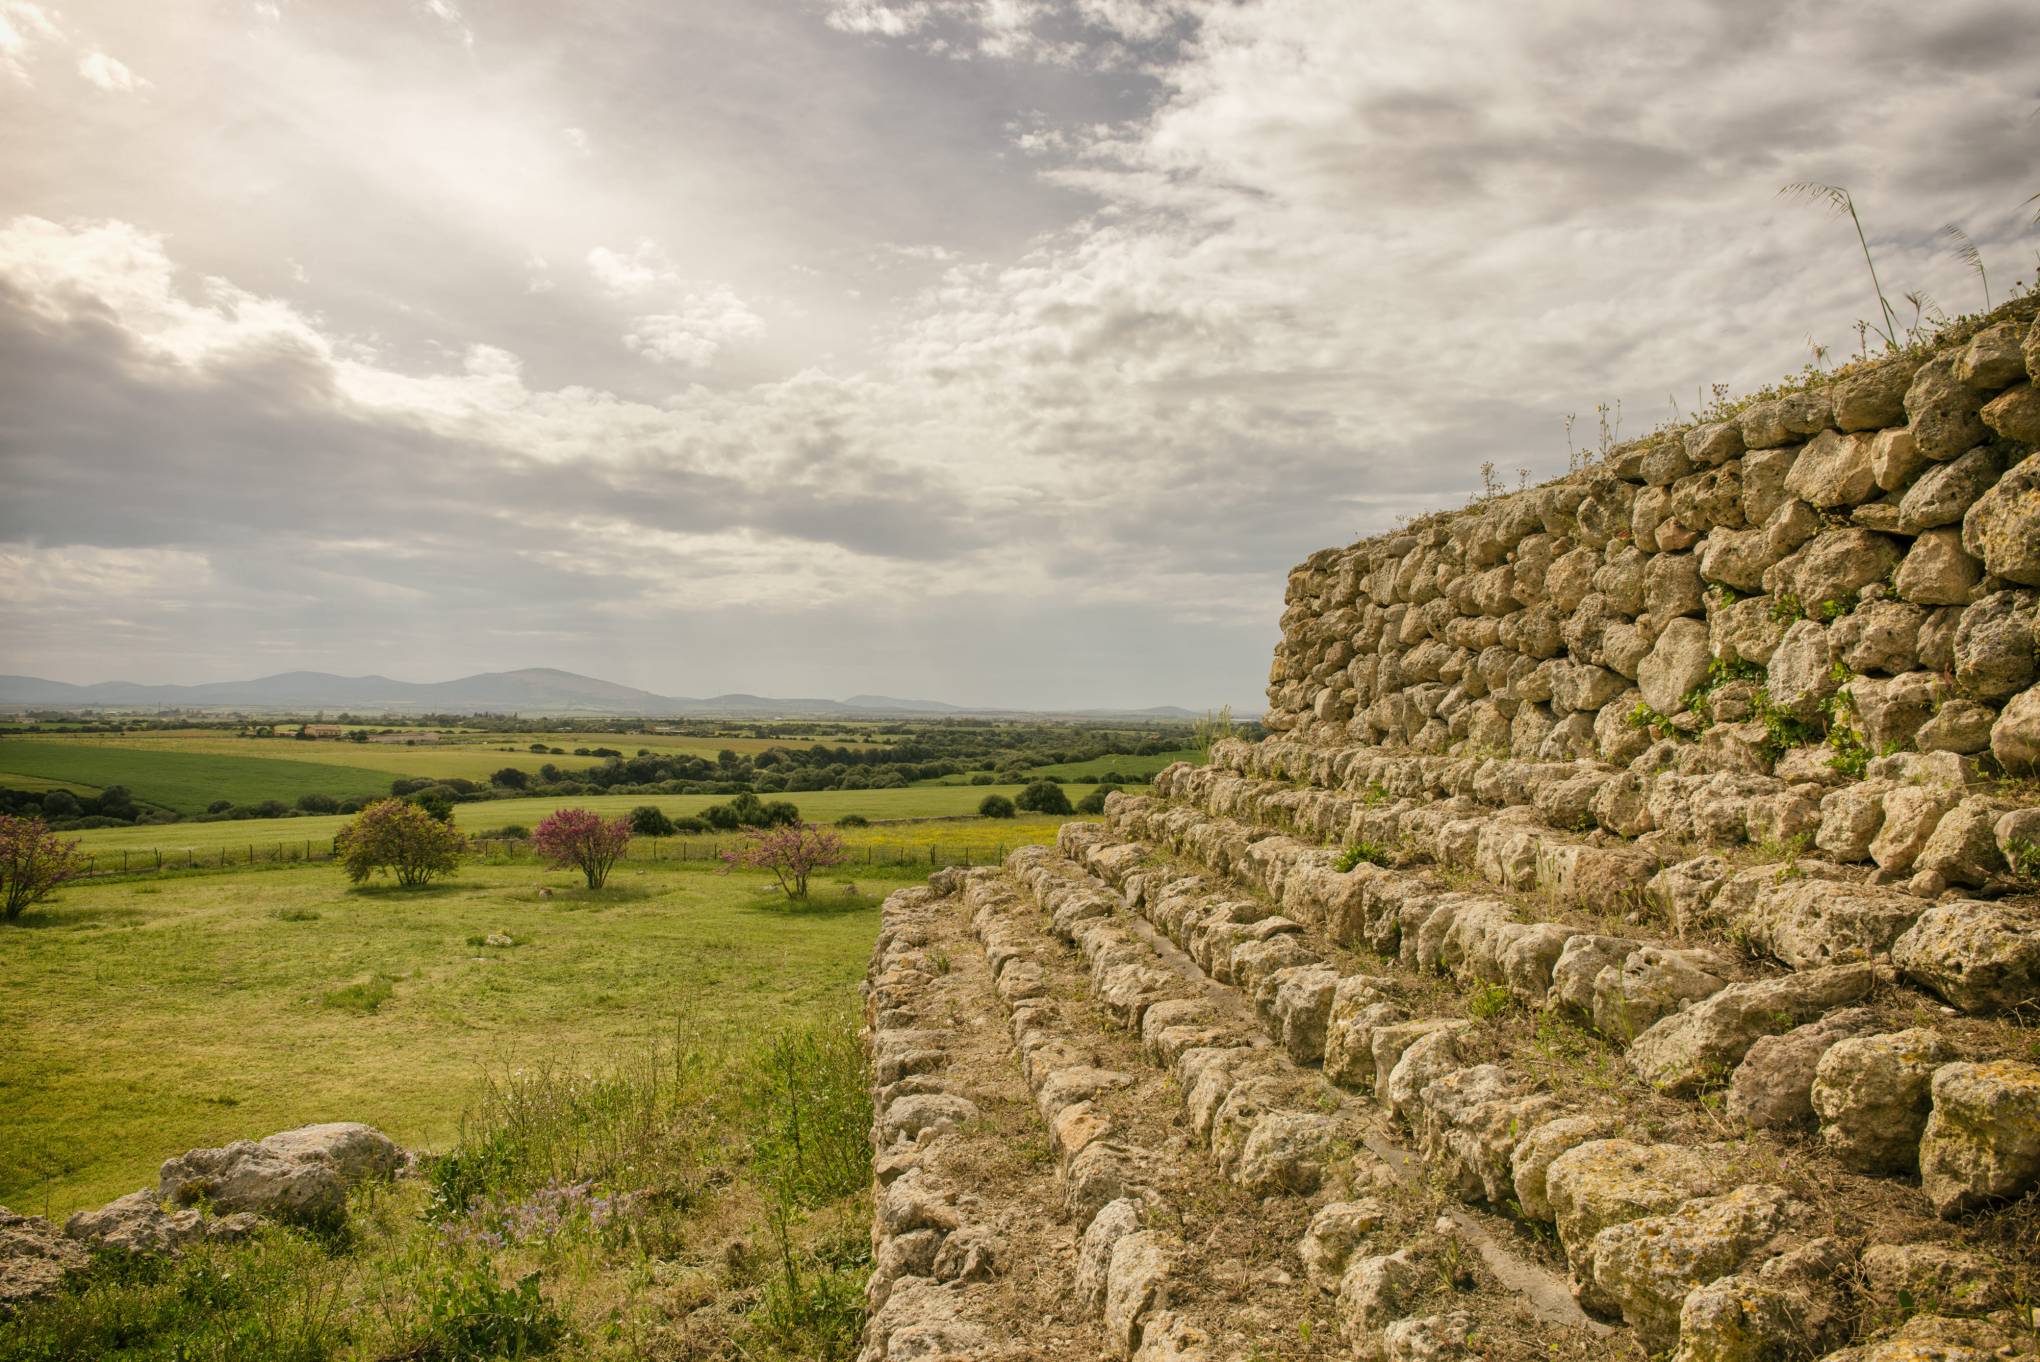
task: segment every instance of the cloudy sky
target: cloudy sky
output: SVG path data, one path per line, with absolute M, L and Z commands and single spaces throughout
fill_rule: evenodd
M 1936 233 L 1955 221 L 1981 246 L 1997 297 L 2033 276 L 2040 237 L 2023 202 L 2040 187 L 2040 33 L 2027 0 L 1379 3 L 1369 0 L 171 0 L 0 0 L 0 670 L 72 680 L 205 681 L 304 667 L 432 681 L 482 669 L 556 665 L 672 694 L 878 692 L 1020 706 L 1258 703 L 1289 564 L 1478 487 L 1481 463 L 1545 478 L 1618 399 L 1627 436 L 1691 408 L 1703 384 L 1751 385 L 1855 346 L 1854 320 L 1874 309 L 1851 228 L 1776 191 L 1804 179 L 1853 189 L 1890 293 L 1922 289 L 1950 313 L 1976 309 L 1981 287 Z

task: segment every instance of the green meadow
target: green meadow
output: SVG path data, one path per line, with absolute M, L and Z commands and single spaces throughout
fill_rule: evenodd
M 571 873 L 469 863 L 455 878 L 421 891 L 350 887 L 335 865 L 77 885 L 0 935 L 0 1013 L 13 1019 L 0 1067 L 0 1205 L 61 1215 L 149 1184 L 160 1160 L 184 1150 L 323 1120 L 366 1120 L 407 1144 L 442 1149 L 457 1135 L 463 1107 L 481 1075 L 551 1059 L 597 1069 L 674 1032 L 719 1045 L 777 1024 L 852 1006 L 875 928 L 877 883 L 850 893 L 824 878 L 810 908 L 789 907 L 765 878 L 668 863 L 621 866 L 605 891 L 588 895 Z M 471 944 L 493 932 L 517 939 L 509 949 Z
M 1019 785 L 974 787 L 911 787 L 906 789 L 802 792 L 771 797 L 794 801 L 805 819 L 826 824 L 853 813 L 878 826 L 842 831 L 853 843 L 980 845 L 1019 843 L 1013 827 L 1031 820 L 981 820 L 974 815 L 986 794 L 1017 795 Z M 322 855 L 347 817 L 334 815 L 308 815 L 279 818 L 152 824 L 82 830 L 65 835 L 79 840 L 81 851 L 101 858 L 101 868 L 125 850 L 132 858 L 161 850 L 167 860 L 228 854 L 244 858 L 253 846 L 259 860 L 306 849 Z M 454 805 L 455 823 L 471 835 L 485 835 L 509 826 L 531 827 L 559 807 L 588 808 L 610 817 L 650 803 L 673 817 L 694 815 L 728 797 L 696 795 L 581 795 L 476 801 Z M 965 819 L 964 832 L 950 824 L 907 820 Z
M 379 770 L 337 763 L 228 752 L 197 751 L 168 746 L 123 746 L 75 741 L 0 738 L 0 785 L 28 789 L 19 776 L 97 789 L 124 784 L 137 801 L 194 815 L 219 799 L 248 804 L 276 798 L 288 804 L 301 794 L 318 793 L 338 798 L 387 792 L 391 776 Z

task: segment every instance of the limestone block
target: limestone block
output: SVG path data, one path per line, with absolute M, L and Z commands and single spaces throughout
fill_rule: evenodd
M 1709 1146 L 1643 1145 L 1620 1139 L 1593 1140 L 1567 1150 L 1551 1162 L 1545 1175 L 1546 1193 L 1562 1245 L 1576 1264 L 1599 1233 L 1612 1226 L 1670 1211 L 1690 1199 L 1715 1193 L 1728 1171 L 1718 1149 Z
M 1909 980 L 1926 987 L 1966 1014 L 1987 1014 L 2030 1005 L 2040 996 L 2040 913 L 2030 903 L 1957 901 L 1934 904 L 1892 946 L 1892 960 Z
M 1864 999 L 1875 982 L 1875 970 L 1866 963 L 1799 971 L 1786 977 L 1730 984 L 1677 1013 L 1663 1018 L 1637 1037 L 1628 1054 L 1634 1071 L 1661 1090 L 1686 1097 L 1725 1080 L 1759 1039 L 1786 1031 L 1830 1009 Z
M 1889 1244 L 1870 1245 L 1862 1254 L 1861 1273 L 1866 1295 L 1883 1309 L 1895 1313 L 1906 1310 L 1908 1300 L 1921 1309 L 1938 1314 L 1961 1317 L 1981 1315 L 2010 1306 L 2014 1297 L 2013 1285 L 2005 1269 L 1985 1256 L 1939 1243 Z
M 1984 406 L 1980 414 L 1984 424 L 2004 438 L 2029 445 L 2040 444 L 2040 390 L 2031 383 L 2022 383 L 1999 395 Z
M 1883 427 L 1899 425 L 1906 420 L 1904 398 L 1917 366 L 1917 361 L 1893 359 L 1856 373 L 1834 385 L 1831 391 L 1835 424 L 1844 431 L 1874 431 Z
M 1833 1045 L 1818 1063 L 1810 1095 L 1826 1148 L 1847 1167 L 1865 1173 L 1904 1173 L 1917 1167 L 1920 1138 L 1928 1117 L 1931 1079 L 1935 1069 L 1950 1058 L 1948 1043 L 1934 1030 L 1917 1028 L 1905 1031 L 1846 1038 Z
M 1745 446 L 1751 450 L 1764 450 L 1795 443 L 1826 429 L 1836 415 L 1831 394 L 1825 390 L 1807 390 L 1752 404 L 1738 415 L 1737 424 Z
M 1823 430 L 1802 448 L 1785 483 L 1786 491 L 1820 509 L 1830 510 L 1853 505 L 1873 497 L 1877 489 L 1872 463 L 1872 436 Z
M 1322 1291 L 1335 1294 L 1355 1250 L 1390 1222 L 1390 1209 L 1380 1200 L 1371 1197 L 1349 1202 L 1336 1202 L 1320 1208 L 1313 1216 L 1299 1247 L 1307 1279 Z
M 1972 755 L 1989 750 L 1998 714 L 1986 706 L 1967 699 L 1956 698 L 1944 701 L 1915 735 L 1915 744 L 1923 752 L 1945 751 L 1962 755 Z
M 1797 970 L 1870 960 L 1886 955 L 1894 941 L 1915 922 L 1923 907 L 1919 900 L 1899 891 L 1809 878 L 1777 881 L 1758 892 L 1751 903 L 1734 915 L 1733 923 L 1745 932 L 1750 943 Z
M 1998 1201 L 2019 1197 L 2040 1184 L 2040 1067 L 2010 1060 L 1983 1063 L 1954 1063 L 1943 1066 L 1931 1077 L 1932 1110 L 1921 1141 L 1919 1153 L 1923 1189 L 1940 1214 L 1950 1218 Z
M 1782 1357 L 1815 1357 L 1847 1335 L 1853 1313 L 1845 1284 L 1855 1256 L 1840 1239 L 1822 1238 L 1763 1261 L 1754 1271 L 1745 1269 L 1690 1291 L 1679 1309 L 1678 1346 L 1670 1362 L 1769 1362 Z
M 1830 632 L 1832 651 L 1855 673 L 1873 672 L 1896 675 L 1917 666 L 1917 638 L 1927 614 L 1922 607 L 1900 600 L 1884 599 L 1866 603 L 1834 623 Z
M 1980 392 L 1993 392 L 2024 380 L 2029 376 L 2021 347 L 2021 329 L 2017 322 L 2006 321 L 1997 323 L 1977 333 L 1956 356 L 1953 373 L 1956 380 Z
M 1802 719 L 1812 720 L 1822 712 L 1823 702 L 1837 691 L 1838 683 L 1833 675 L 1828 630 L 1815 620 L 1802 618 L 1790 627 L 1769 661 L 1766 680 L 1768 695 L 1777 707 Z
M 1705 680 L 1711 658 L 1708 627 L 1700 621 L 1682 618 L 1669 623 L 1639 667 L 1638 681 L 1646 703 L 1667 716 L 1682 709 L 1681 699 Z
M 1808 1220 L 1808 1209 L 1779 1187 L 1754 1183 L 1718 1196 L 1700 1197 L 1668 1213 L 1633 1220 L 1601 1230 L 1574 1264 L 1577 1290 L 1585 1305 L 1618 1312 L 1634 1331 L 1638 1343 L 1651 1353 L 1669 1349 L 1678 1341 L 1680 1309 L 1689 1293 L 1741 1268 L 1794 1223 Z
M 1586 1143 L 1613 1135 L 1621 1123 L 1610 1114 L 1562 1116 L 1545 1122 L 1518 1139 L 1510 1155 L 1511 1181 L 1518 1207 L 1525 1218 L 1549 1223 L 1556 1217 L 1548 1196 L 1547 1179 L 1551 1164 L 1563 1154 Z
M 1683 433 L 1682 442 L 1688 458 L 1697 467 L 1712 467 L 1726 462 L 1744 451 L 1743 433 L 1738 422 L 1724 421 L 1695 426 Z
M 1814 842 L 1820 850 L 1841 863 L 1869 860 L 1871 844 L 1883 822 L 1883 799 L 1894 786 L 1890 781 L 1866 780 L 1846 784 L 1824 795 L 1820 807 L 1820 826 Z
M 1915 540 L 1899 567 L 1893 585 L 1901 597 L 1919 606 L 1968 606 L 1983 578 L 1983 564 L 1962 551 L 1962 532 L 1952 525 L 1938 530 L 1930 530 Z
M 1990 729 L 1989 746 L 1992 754 L 2010 773 L 2029 774 L 2040 767 L 2040 686 L 2013 695 Z
M 2001 471 L 1994 451 L 1988 446 L 1977 446 L 1949 462 L 1930 469 L 1913 484 L 1900 502 L 1898 528 L 1904 534 L 1917 534 L 1931 529 L 1959 525 L 1968 511 L 1996 481 Z
M 1711 950 L 1645 946 L 1629 954 L 1620 966 L 1609 965 L 1596 976 L 1593 991 L 1593 1020 L 1597 1031 L 1626 1043 L 1651 1028 L 1655 1023 L 1718 991 L 1733 974 L 1733 966 L 1722 954 Z
M 1931 462 L 1919 449 L 1911 428 L 1881 429 L 1872 439 L 1872 460 L 1873 474 L 1880 489 L 1886 492 L 1902 491 Z
M 1868 1008 L 1845 1008 L 1778 1034 L 1760 1036 L 1752 1043 L 1730 1080 L 1728 1108 L 1730 1115 L 1757 1128 L 1779 1130 L 1811 1128 L 1815 1121 L 1810 1092 L 1819 1061 L 1834 1044 L 1848 1037 L 1865 1034 L 1876 1028 L 1876 1014 Z
M 1999 1326 L 1983 1321 L 1929 1314 L 1912 1317 L 1887 1338 L 1829 1353 L 1821 1362 L 1994 1362 L 2012 1355 L 2013 1337 Z
M 1934 461 L 1949 461 L 1982 441 L 1987 433 L 1979 414 L 1985 396 L 1961 381 L 1955 374 L 1956 356 L 1944 354 L 1926 362 L 1916 372 L 1904 401 L 1914 439 L 1923 455 Z
M 1983 562 L 1991 575 L 2027 585 L 2040 585 L 2040 455 L 2031 455 L 2013 467 L 1969 508 L 1963 519 L 1963 545 L 1968 553 Z
M 1884 580 L 1904 554 L 1898 542 L 1889 536 L 1854 527 L 1821 531 L 1802 547 L 1764 572 L 1762 585 L 1767 592 L 1792 591 L 1809 610 L 1833 602 L 1843 602 L 1870 585 Z
M 1130 1356 L 1139 1345 L 1145 1317 L 1168 1304 L 1166 1290 L 1171 1259 L 1177 1244 L 1172 1237 L 1161 1231 L 1141 1229 L 1115 1240 L 1107 1270 L 1102 1320 L 1107 1337 L 1122 1355 Z
M 1941 819 L 1960 802 L 1958 792 L 1941 786 L 1910 786 L 1891 790 L 1883 800 L 1884 819 L 1870 846 L 1870 854 L 1887 878 L 1909 872 Z
M 1944 691 L 1939 675 L 1925 671 L 1908 671 L 1892 677 L 1858 676 L 1846 683 L 1850 706 L 1865 743 L 1874 751 L 1888 751 L 1913 745 L 1921 728 L 1930 720 Z

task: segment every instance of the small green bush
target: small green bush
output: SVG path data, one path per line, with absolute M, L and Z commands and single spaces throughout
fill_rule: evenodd
M 632 831 L 635 835 L 649 837 L 668 837 L 674 835 L 674 823 L 657 805 L 636 806 L 631 812 L 630 817 Z
M 1361 862 L 1385 867 L 1390 864 L 1390 854 L 1386 849 L 1370 842 L 1361 841 L 1344 848 L 1334 862 L 1340 873 L 1350 872 Z
M 1073 812 L 1071 803 L 1059 783 L 1044 779 L 1035 781 L 1026 786 L 1014 802 L 1018 809 L 1050 815 L 1066 815 Z
M 870 820 L 864 815 L 852 813 L 843 815 L 836 820 L 836 826 L 850 828 L 860 828 L 869 826 Z
M 1014 801 L 1002 795 L 994 794 L 985 797 L 978 806 L 979 815 L 986 818 L 999 819 L 1009 819 L 1016 816 L 1016 807 Z

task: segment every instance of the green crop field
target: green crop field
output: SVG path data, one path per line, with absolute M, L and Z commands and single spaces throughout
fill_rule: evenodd
M 332 739 L 300 740 L 290 736 L 244 738 L 212 729 L 131 734 L 89 734 L 0 739 L 0 785 L 34 789 L 12 773 L 47 778 L 47 771 L 89 770 L 109 777 L 103 781 L 58 774 L 86 787 L 124 783 L 141 799 L 171 807 L 182 806 L 144 794 L 139 782 L 153 772 L 156 757 L 198 756 L 291 764 L 286 769 L 259 771 L 261 788 L 244 803 L 279 797 L 288 802 L 309 790 L 335 792 L 323 786 L 293 784 L 293 770 L 309 765 L 342 768 L 370 782 L 340 793 L 364 793 L 385 788 L 396 777 L 462 778 L 486 783 L 493 772 L 510 766 L 533 774 L 549 762 L 569 771 L 599 764 L 600 758 L 572 756 L 573 749 L 604 747 L 634 755 L 639 749 L 713 759 L 724 748 L 748 756 L 775 746 L 806 747 L 819 740 L 648 734 L 449 734 L 445 742 L 417 744 L 358 742 Z M 826 739 L 827 745 L 863 749 L 874 746 L 867 737 Z M 528 751 L 534 741 L 565 749 L 566 756 Z M 44 749 L 31 757 L 14 759 L 17 747 Z M 132 763 L 107 754 L 133 754 Z
M 862 816 L 881 826 L 848 832 L 867 841 L 918 843 L 960 836 L 974 846 L 1020 840 L 1010 829 L 1029 820 L 970 820 L 960 824 L 886 824 L 899 820 L 972 816 L 986 794 L 1016 795 L 1020 786 L 981 787 L 917 787 L 883 790 L 806 792 L 780 796 L 795 803 L 807 820 L 829 824 L 848 813 Z M 191 851 L 202 858 L 226 849 L 231 856 L 242 857 L 250 846 L 258 847 L 258 859 L 268 859 L 278 849 L 310 843 L 321 854 L 347 818 L 339 816 L 300 816 L 274 819 L 227 820 L 90 829 L 71 833 L 84 852 L 104 857 L 160 850 L 173 859 Z M 641 805 L 654 804 L 673 817 L 697 814 L 708 805 L 726 800 L 719 796 L 608 795 L 535 797 L 455 804 L 455 823 L 474 836 L 512 825 L 529 828 L 558 807 L 584 807 L 611 817 L 624 814 Z M 972 831 L 952 834 L 953 827 Z
M 1058 777 L 1066 781 L 1073 781 L 1088 776 L 1100 776 L 1115 772 L 1147 781 L 1164 768 L 1178 761 L 1201 762 L 1204 754 L 1194 747 L 1149 755 L 1114 754 L 1078 762 L 1054 764 L 1033 769 L 1028 774 L 1033 778 Z
M 333 865 L 75 886 L 1 935 L 0 1013 L 12 1018 L 0 1065 L 0 1205 L 61 1215 L 152 1183 L 157 1163 L 174 1153 L 321 1120 L 366 1120 L 405 1143 L 442 1148 L 457 1132 L 463 1107 L 481 1074 L 553 1058 L 594 1069 L 675 1030 L 707 1043 L 853 1003 L 876 923 L 875 900 L 818 884 L 815 909 L 792 910 L 755 873 L 726 876 L 670 863 L 623 866 L 600 897 L 572 889 L 578 878 L 523 866 L 466 865 L 454 879 L 423 892 L 352 890 Z M 371 1014 L 328 1003 L 326 995 L 381 978 L 390 994 Z M 523 943 L 508 949 L 472 947 L 469 937 L 508 932 Z M 558 887 L 553 899 L 536 897 L 540 881 Z
M 201 812 L 216 799 L 248 804 L 276 798 L 288 803 L 300 795 L 313 792 L 340 797 L 387 792 L 390 777 L 382 771 L 344 765 L 231 753 L 200 752 L 169 747 L 118 746 L 78 741 L 0 738 L 0 785 L 9 785 L 16 774 L 100 789 L 115 784 L 126 786 L 137 801 L 191 814 Z

